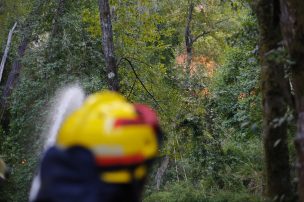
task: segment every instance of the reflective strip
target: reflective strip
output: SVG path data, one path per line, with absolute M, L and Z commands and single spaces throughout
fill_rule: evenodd
M 123 154 L 123 150 L 122 146 L 118 145 L 108 146 L 110 145 L 99 145 L 96 147 L 92 148 L 92 152 L 93 150 L 94 154 L 99 155 L 104 155 L 108 156 L 106 155 L 117 156 L 122 156 Z

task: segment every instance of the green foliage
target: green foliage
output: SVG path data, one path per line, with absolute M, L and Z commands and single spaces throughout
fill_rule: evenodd
M 48 125 L 47 120 L 52 99 L 56 91 L 60 88 L 68 84 L 75 83 L 80 83 L 88 93 L 104 88 L 103 58 L 101 52 L 101 39 L 92 38 L 85 29 L 85 25 L 80 17 L 81 15 L 75 10 L 73 6 L 69 6 L 58 25 L 61 31 L 52 38 L 48 32 L 52 29 L 53 25 L 52 20 L 55 16 L 50 14 L 43 16 L 38 23 L 39 34 L 37 33 L 36 42 L 31 44 L 22 62 L 23 66 L 19 81 L 10 100 L 11 105 L 10 112 L 11 113 L 9 129 L 1 136 L 3 141 L 1 150 L 12 171 L 11 176 L 6 185 L 1 191 L 1 196 L 9 201 L 27 201 L 32 178 L 41 154 L 41 149 L 44 139 L 42 135 Z M 50 4 L 48 8 L 56 8 L 57 4 Z M 15 187 L 18 187 L 19 192 L 15 193 Z
M 186 24 L 188 4 L 187 0 L 177 1 L 170 0 L 156 1 L 146 1 L 112 0 L 112 17 L 116 55 L 119 68 L 121 91 L 129 100 L 148 104 L 158 111 L 161 123 L 165 136 L 161 154 L 170 156 L 170 162 L 163 179 L 160 191 L 155 190 L 152 177 L 146 188 L 145 201 L 262 201 L 257 195 L 262 194 L 262 164 L 261 144 L 259 139 L 261 114 L 259 87 L 259 69 L 254 51 L 256 44 L 256 23 L 248 8 L 238 1 L 233 1 L 233 5 L 223 1 L 194 1 L 196 8 L 191 26 L 193 35 L 196 36 L 203 32 L 209 33 L 194 44 L 194 55 L 207 58 L 215 64 L 215 75 L 208 76 L 207 64 L 200 64 L 192 78 L 186 77 L 183 65 L 176 62 L 176 57 L 184 53 L 184 31 Z M 34 38 L 22 61 L 23 67 L 18 84 L 10 100 L 10 122 L 9 129 L 1 132 L 1 151 L 5 159 L 12 168 L 12 175 L 7 184 L 0 194 L 8 201 L 26 201 L 29 185 L 39 159 L 43 139 L 41 135 L 47 124 L 47 118 L 54 93 L 60 88 L 71 83 L 79 83 L 88 94 L 106 87 L 98 8 L 96 1 L 90 0 L 76 3 L 66 1 L 64 12 L 55 23 L 58 1 L 46 1 L 41 8 L 40 18 L 35 21 Z M 54 26 L 58 26 L 58 33 L 52 33 Z M 157 173 L 157 167 L 152 170 L 152 174 Z M 15 193 L 16 185 L 19 191 Z
M 261 99 L 259 93 L 259 81 L 260 69 L 258 65 L 257 57 L 255 52 L 256 46 L 256 35 L 257 33 L 255 23 L 254 25 L 255 19 L 250 15 L 243 20 L 243 25 L 242 29 L 234 34 L 233 36 L 240 40 L 233 38 L 228 42 L 234 45 L 225 52 L 225 60 L 218 70 L 212 85 L 212 102 L 216 105 L 215 112 L 218 116 L 219 127 L 222 127 L 222 130 L 230 130 L 231 127 L 240 131 L 240 136 L 237 138 L 248 138 L 248 135 L 260 134 L 261 130 L 260 126 L 261 124 Z
M 164 152 L 171 157 L 171 165 L 163 178 L 163 186 L 160 192 L 155 191 L 151 185 L 147 187 L 147 201 L 242 201 L 246 200 L 261 201 L 261 197 L 254 200 L 251 194 L 260 194 L 263 189 L 263 167 L 261 163 L 263 159 L 261 151 L 261 143 L 259 136 L 261 130 L 260 126 L 261 112 L 259 89 L 259 68 L 255 53 L 257 33 L 255 25 L 255 18 L 246 10 L 237 14 L 244 17 L 239 23 L 239 28 L 222 35 L 221 39 L 213 35 L 203 38 L 198 45 L 201 55 L 205 50 L 212 58 L 220 53 L 209 52 L 209 47 L 222 47 L 218 68 L 214 77 L 208 78 L 195 75 L 189 83 L 193 83 L 187 92 L 180 95 L 174 117 L 176 117 L 174 124 L 165 125 L 169 130 L 167 136 L 168 140 L 165 147 Z M 185 82 L 182 71 L 175 69 L 167 75 L 181 90 Z M 209 88 L 210 95 L 204 97 L 199 94 L 201 87 Z M 188 178 L 187 185 L 175 184 L 179 180 L 184 182 Z M 199 44 L 206 44 L 200 47 Z
M 12 0 L 1 0 L 0 3 L 0 28 L 1 26 L 0 33 L 0 42 L 1 48 L 5 43 L 6 45 L 7 35 L 9 31 L 12 27 L 15 22 L 21 23 L 25 18 L 30 10 L 32 6 L 32 0 L 25 1 L 19 0 L 10 1 Z
M 244 192 L 240 191 L 240 192 L 236 194 L 232 192 L 226 191 L 220 191 L 212 190 L 211 193 L 205 189 L 207 188 L 202 185 L 195 187 L 188 183 L 176 183 L 167 187 L 167 189 L 163 191 L 152 194 L 146 198 L 145 198 L 144 202 L 152 202 L 156 201 L 163 202 L 201 202 L 241 202 L 245 201 L 252 202 L 261 202 L 263 198 Z

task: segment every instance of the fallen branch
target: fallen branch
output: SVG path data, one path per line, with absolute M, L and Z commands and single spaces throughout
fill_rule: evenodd
M 8 35 L 7 43 L 6 46 L 2 59 L 0 67 L 0 83 L 2 79 L 2 76 L 4 68 L 8 54 L 10 47 L 11 42 L 12 40 L 12 36 L 15 29 L 17 25 L 17 22 L 16 22 L 10 31 Z

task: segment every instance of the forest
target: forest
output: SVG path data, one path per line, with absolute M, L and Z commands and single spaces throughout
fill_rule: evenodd
M 304 201 L 304 0 L 25 0 L 0 0 L 0 55 L 1 59 L 0 74 L 0 156 L 9 167 L 10 175 L 0 186 L 0 201 L 15 202 L 28 201 L 31 184 L 41 157 L 46 131 L 50 128 L 49 117 L 56 93 L 67 86 L 78 85 L 88 94 L 107 89 L 118 91 L 133 103 L 143 103 L 152 107 L 158 114 L 164 138 L 160 153 L 151 171 L 143 196 L 143 202 L 169 201 L 192 202 L 215 202 Z

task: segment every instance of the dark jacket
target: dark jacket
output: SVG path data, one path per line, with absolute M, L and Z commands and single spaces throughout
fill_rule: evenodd
M 96 166 L 94 157 L 90 151 L 79 147 L 75 147 L 67 150 L 62 150 L 52 146 L 46 153 L 42 161 L 39 176 L 41 184 L 37 194 L 32 201 L 35 202 L 117 202 L 121 201 L 126 202 L 135 202 L 139 201 L 139 193 L 141 193 L 140 187 L 142 187 L 142 183 L 140 186 L 132 184 L 109 184 L 105 183 L 100 180 L 100 169 Z

